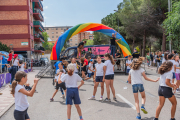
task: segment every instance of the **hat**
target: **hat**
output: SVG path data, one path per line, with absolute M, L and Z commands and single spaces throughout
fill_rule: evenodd
M 18 54 L 14 54 L 14 58 L 18 57 Z
M 72 63 L 67 66 L 67 70 L 69 70 L 74 71 L 75 69 L 74 63 L 73 65 Z
M 92 60 L 91 58 L 90 62 L 94 62 L 93 58 Z

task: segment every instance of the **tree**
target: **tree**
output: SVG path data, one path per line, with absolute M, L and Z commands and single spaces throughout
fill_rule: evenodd
M 85 43 L 86 46 L 90 45 L 94 45 L 94 41 L 93 40 L 83 39 L 83 41 L 86 41 L 86 45 Z
M 98 32 L 93 32 L 94 37 L 93 42 L 94 40 L 94 45 L 100 45 L 105 44 L 109 44 L 110 37 L 102 33 Z
M 10 50 L 10 46 L 9 48 L 6 44 L 2 44 L 0 41 L 0 51 L 4 51 L 9 52 Z

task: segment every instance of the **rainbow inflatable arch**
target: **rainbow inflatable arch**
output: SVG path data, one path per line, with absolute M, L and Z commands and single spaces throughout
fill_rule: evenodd
M 121 49 L 123 53 L 124 57 L 125 56 L 131 55 L 131 51 L 128 44 L 127 43 L 123 37 L 117 32 L 113 29 L 102 24 L 94 23 L 85 23 L 83 24 L 79 24 L 69 29 L 60 36 L 54 45 L 52 49 L 51 55 L 50 59 L 53 60 L 58 60 L 62 49 L 66 41 L 70 39 L 73 36 L 79 33 L 86 31 L 93 31 L 100 32 L 106 35 L 111 36 L 112 36 L 112 33 L 117 33 L 116 36 L 117 40 L 118 39 L 122 38 L 117 43 Z

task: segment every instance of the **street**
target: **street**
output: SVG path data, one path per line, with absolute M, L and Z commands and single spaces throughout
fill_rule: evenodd
M 93 88 L 93 84 L 92 79 L 84 82 L 86 83 L 81 87 L 79 91 L 82 104 L 79 106 L 81 107 L 84 120 L 136 120 L 136 112 L 134 102 L 134 97 L 132 91 L 131 85 L 126 83 L 128 75 L 124 75 L 116 74 L 115 76 L 114 85 L 116 92 L 116 96 L 118 101 L 116 102 L 112 100 L 112 92 L 111 95 L 111 102 L 105 102 L 99 101 L 100 95 L 100 85 L 98 88 L 96 96 L 96 100 L 88 100 L 88 98 L 92 96 Z M 28 110 L 28 113 L 31 119 L 32 120 L 67 120 L 66 110 L 66 106 L 63 98 L 60 98 L 61 92 L 59 91 L 56 95 L 53 103 L 49 100 L 52 96 L 55 90 L 52 84 L 52 79 L 41 79 L 38 84 L 37 89 L 38 93 L 35 93 L 33 97 L 28 99 L 30 106 Z M 141 111 L 142 120 L 153 120 L 155 113 L 156 108 L 158 105 L 158 89 L 159 83 L 149 82 L 144 80 L 144 86 L 146 93 L 146 103 L 145 107 L 149 113 L 145 115 Z M 161 112 L 159 120 L 169 120 L 170 118 L 171 103 L 167 99 L 164 107 Z M 14 120 L 13 114 L 14 108 L 14 104 L 0 119 L 1 120 Z M 177 106 L 176 116 L 176 120 L 180 120 L 180 115 L 179 113 L 180 109 L 179 105 L 180 101 L 180 93 L 177 93 L 176 96 L 178 105 Z M 147 69 L 147 76 L 153 79 L 157 79 L 159 75 L 155 73 L 155 69 L 154 71 Z M 78 114 L 74 105 L 72 108 L 71 120 L 78 120 L 79 118 Z M 105 89 L 104 100 L 107 95 Z M 141 103 L 141 98 L 139 95 L 140 101 Z

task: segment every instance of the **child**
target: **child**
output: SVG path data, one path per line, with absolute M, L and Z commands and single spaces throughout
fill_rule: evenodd
M 115 90 L 113 85 L 114 79 L 114 67 L 115 63 L 112 56 L 108 53 L 107 52 L 104 56 L 104 59 L 107 61 L 105 61 L 103 69 L 104 69 L 103 81 L 105 81 L 106 85 L 107 94 L 107 98 L 103 101 L 110 102 L 111 102 L 110 97 L 110 87 L 113 94 L 113 100 L 116 101 L 117 101 L 115 94 Z
M 60 76 L 61 79 L 65 74 L 63 70 L 60 70 L 59 75 L 56 75 L 55 79 L 56 85 L 56 90 L 53 95 L 51 99 L 50 100 L 51 102 L 55 100 L 53 99 L 56 94 L 58 91 L 58 90 L 60 86 L 62 90 L 62 87 L 66 94 L 66 87 L 64 82 L 63 82 L 60 84 L 58 84 L 58 80 Z
M 162 65 L 159 69 L 158 73 L 162 75 L 160 75 L 159 88 L 158 92 L 159 96 L 159 104 L 156 110 L 156 112 L 155 119 L 153 120 L 158 120 L 159 116 L 160 113 L 163 106 L 164 106 L 165 100 L 167 97 L 172 104 L 171 111 L 171 119 L 169 120 L 175 120 L 175 116 L 176 108 L 177 103 L 176 98 L 173 93 L 171 89 L 176 90 L 176 85 L 172 83 L 172 76 L 173 76 L 171 71 L 173 67 L 173 63 L 169 61 L 167 61 L 162 64 Z
M 172 83 L 174 83 L 174 79 L 176 78 L 175 73 L 174 65 L 175 65 L 174 55 L 172 54 L 168 54 L 168 61 L 171 61 L 173 63 L 172 70 L 171 71 L 173 76 L 172 77 Z
M 147 53 L 146 58 L 148 67 L 150 67 L 150 59 L 151 59 L 149 55 L 149 53 Z
M 29 105 L 28 101 L 27 100 L 27 96 L 28 96 L 32 97 L 35 91 L 38 81 L 38 80 L 36 77 L 34 80 L 34 84 L 31 90 L 32 91 L 26 91 L 23 85 L 27 82 L 27 75 L 26 73 L 22 71 L 18 71 L 15 76 L 16 81 L 13 81 L 12 86 L 11 94 L 15 97 L 15 105 L 14 116 L 15 120 L 30 120 L 30 119 L 27 112 Z
M 179 68 L 180 70 L 179 63 L 180 65 L 179 59 L 179 55 L 176 54 L 174 57 L 175 61 L 174 70 L 175 68 L 175 74 L 177 82 L 176 81 L 177 88 L 177 92 L 179 92 L 180 78 L 180 72 Z
M 166 52 L 165 51 L 164 56 L 162 62 L 163 63 L 168 60 L 168 54 L 170 53 Z
M 94 72 L 93 67 L 94 60 L 92 59 L 91 59 L 89 64 L 88 67 L 88 79 L 90 79 Z M 87 80 L 86 78 L 85 80 Z
M 77 74 L 74 74 L 74 72 L 75 68 L 73 64 L 69 64 L 67 68 L 68 72 L 68 74 L 64 75 L 64 78 L 63 76 L 60 80 L 59 78 L 59 83 L 64 82 L 65 82 L 67 89 L 66 101 L 67 107 L 67 114 L 68 120 L 70 120 L 71 114 L 71 107 L 73 104 L 74 101 L 75 106 L 80 117 L 80 120 L 83 120 L 82 116 L 81 107 L 80 109 L 79 104 L 81 104 L 80 97 L 79 98 L 79 93 L 78 89 L 84 84 L 84 82 L 81 77 Z M 77 82 L 81 82 L 81 83 L 78 87 Z
M 143 114 L 147 114 L 148 113 L 145 108 L 144 105 L 145 107 L 145 99 L 146 101 L 145 93 L 143 85 L 142 76 L 143 76 L 145 80 L 153 82 L 156 82 L 160 79 L 158 78 L 157 80 L 153 80 L 147 77 L 145 73 L 143 68 L 140 67 L 142 63 L 143 59 L 141 56 L 139 59 L 133 59 L 133 61 L 131 65 L 130 64 L 131 69 L 129 73 L 128 80 L 129 84 L 132 84 L 132 87 L 135 100 L 135 104 L 137 113 L 137 117 L 135 118 L 140 119 L 141 119 L 139 104 L 138 91 L 139 91 L 142 97 L 142 103 L 141 110 L 145 113 Z
M 71 62 L 75 67 L 74 73 L 78 74 L 78 64 L 77 66 L 76 59 L 74 58 L 72 58 Z
M 127 71 L 126 70 L 127 74 L 129 74 L 130 69 L 129 65 L 132 63 L 131 56 L 130 54 L 128 57 L 128 60 L 126 61 Z
M 14 52 L 15 51 L 11 50 L 9 52 L 9 56 L 8 54 L 9 57 L 7 61 L 9 62 L 7 63 L 11 65 L 12 64 L 12 60 Z
M 63 73 L 66 74 L 66 70 L 65 69 L 63 69 L 64 66 L 63 66 L 63 63 L 62 62 L 58 64 L 59 69 L 56 72 L 57 74 L 56 76 L 58 76 L 60 72 L 60 70 L 63 70 Z M 63 90 L 61 87 L 58 87 L 58 88 L 60 88 L 60 90 L 62 94 L 62 96 L 60 97 L 65 98 Z M 57 87 L 56 88 L 57 88 Z
M 19 71 L 24 71 L 24 70 L 26 67 L 26 63 L 23 62 L 23 60 L 20 60 L 19 63 L 20 64 L 18 72 Z
M 83 66 L 81 67 L 82 69 L 82 76 L 83 80 L 86 79 L 90 79 L 88 78 L 87 78 L 85 74 L 86 74 L 87 71 L 86 68 L 88 64 L 88 62 L 86 58 L 84 57 L 82 57 L 81 60 L 81 62 Z
M 95 65 L 95 74 L 96 78 L 95 81 L 96 79 L 94 86 L 93 96 L 90 98 L 88 99 L 91 100 L 95 100 L 95 96 L 97 89 L 97 88 L 100 82 L 101 84 L 101 94 L 100 101 L 102 101 L 103 100 L 104 88 L 103 73 L 103 67 L 104 65 L 101 61 L 101 57 L 99 56 L 98 55 L 96 61 L 97 59 L 97 63 Z

